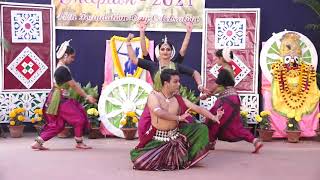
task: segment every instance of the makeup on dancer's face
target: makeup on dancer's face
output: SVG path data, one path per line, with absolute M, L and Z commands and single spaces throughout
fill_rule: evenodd
M 170 48 L 160 48 L 160 51 L 172 51 L 172 49 Z
M 223 61 L 224 61 L 223 57 L 218 57 L 217 65 L 218 63 L 218 65 L 222 65 Z
M 73 54 L 71 54 L 70 57 L 71 59 L 75 59 L 75 53 Z
M 180 77 L 177 75 L 175 75 L 171 77 L 170 82 L 170 84 L 173 86 L 171 86 L 173 91 L 179 90 L 180 84 Z
M 71 54 L 69 54 L 67 58 L 70 63 L 74 61 L 75 57 L 75 53 Z

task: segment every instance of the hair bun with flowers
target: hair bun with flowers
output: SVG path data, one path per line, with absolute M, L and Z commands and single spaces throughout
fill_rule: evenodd
M 230 63 L 233 59 L 231 58 L 232 56 L 231 55 L 232 51 L 228 48 L 226 48 L 222 50 L 222 54 L 223 58 L 227 61 L 226 62 Z
M 65 53 L 67 48 L 70 44 L 70 41 L 72 41 L 72 39 L 65 41 L 59 46 L 57 46 L 56 51 L 56 55 L 57 59 L 58 59 L 62 58 Z
M 158 44 L 155 48 L 155 54 L 157 59 L 159 60 L 160 54 L 160 48 L 159 46 L 163 44 L 170 44 L 167 39 L 166 34 L 163 40 L 162 38 L 162 42 Z M 175 55 L 175 49 L 173 45 L 171 44 L 172 49 L 170 59 L 172 59 Z

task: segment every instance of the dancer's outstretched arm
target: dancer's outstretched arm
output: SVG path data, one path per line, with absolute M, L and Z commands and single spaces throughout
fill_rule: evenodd
M 131 33 L 128 34 L 126 45 L 127 43 L 127 49 L 129 58 L 132 62 L 133 63 L 136 65 L 138 64 L 138 58 L 137 58 L 135 53 L 133 49 L 130 40 L 131 42 L 131 39 L 135 36 Z
M 145 35 L 145 31 L 148 23 L 146 22 L 148 21 L 139 21 L 138 28 L 139 26 L 140 36 L 140 44 L 143 55 L 143 56 L 147 56 L 149 53 L 146 46 Z
M 79 85 L 79 84 L 74 81 L 75 80 L 71 80 L 67 82 L 70 87 L 75 90 L 75 92 L 79 94 L 81 96 L 85 98 L 88 102 L 92 103 L 96 103 L 97 100 L 93 97 L 91 95 L 87 95 L 84 91 Z
M 185 56 L 188 45 L 190 40 L 191 34 L 193 28 L 193 24 L 191 22 L 187 22 L 186 25 L 186 33 L 181 47 L 179 52 L 181 56 Z
M 200 114 L 209 119 L 219 124 L 220 124 L 220 121 L 219 121 L 223 114 L 224 114 L 224 110 L 221 108 L 220 107 L 217 111 L 217 115 L 213 115 L 211 112 L 206 109 L 195 104 L 189 101 L 188 99 L 184 98 L 183 99 L 186 105 L 189 109 L 193 110 L 199 114 Z

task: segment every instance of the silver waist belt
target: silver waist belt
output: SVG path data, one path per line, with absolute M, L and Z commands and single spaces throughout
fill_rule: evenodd
M 156 131 L 155 135 L 153 137 L 154 140 L 162 141 L 167 142 L 171 140 L 173 140 L 177 139 L 179 135 L 179 131 L 177 127 L 176 129 L 170 130 L 169 131 L 157 130 Z

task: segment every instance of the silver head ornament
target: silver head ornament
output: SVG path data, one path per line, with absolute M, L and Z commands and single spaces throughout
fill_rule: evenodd
M 65 41 L 59 46 L 57 46 L 56 57 L 57 59 L 61 59 L 65 53 L 67 48 L 70 44 L 70 41 L 72 41 L 72 39 Z
M 162 43 L 159 44 L 155 47 L 155 54 L 157 59 L 159 60 L 160 56 L 160 44 L 162 45 L 163 44 L 169 44 L 167 38 L 166 34 L 163 40 L 162 38 Z M 170 59 L 172 60 L 175 55 L 176 52 L 174 47 L 172 44 L 172 49 Z

